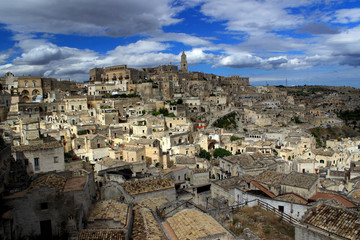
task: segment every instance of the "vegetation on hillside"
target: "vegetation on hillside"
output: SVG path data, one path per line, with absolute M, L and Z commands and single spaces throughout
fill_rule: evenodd
M 339 118 L 345 121 L 349 121 L 353 120 L 358 121 L 360 120 L 360 109 L 358 108 L 352 111 L 349 110 L 343 111 L 338 112 L 337 115 Z
M 229 221 L 227 225 L 229 229 L 237 235 L 240 236 L 244 234 L 244 230 L 247 228 L 253 233 L 257 235 L 260 239 L 272 239 L 289 240 L 295 238 L 295 228 L 291 225 L 281 221 L 280 217 L 277 216 L 273 213 L 265 210 L 258 206 L 254 207 L 244 207 L 235 211 L 233 214 L 233 218 L 232 222 Z
M 240 139 L 244 139 L 233 135 L 232 135 L 230 139 L 231 141 L 235 141 Z
M 157 116 L 160 114 L 161 114 L 166 117 L 174 117 L 176 116 L 172 113 L 169 113 L 168 109 L 164 108 L 160 108 L 159 111 L 153 110 L 151 112 L 152 115 Z
M 214 127 L 223 128 L 228 130 L 233 129 L 237 129 L 236 118 L 236 113 L 234 112 L 231 113 L 226 115 L 216 120 L 213 124 Z
M 319 147 L 324 147 L 326 144 L 326 140 L 334 139 L 339 140 L 342 138 L 353 137 L 360 136 L 360 132 L 356 131 L 353 130 L 353 128 L 346 126 L 342 127 L 330 127 L 324 128 L 320 127 L 309 129 L 307 130 L 315 137 L 316 141 L 316 147 L 321 148 Z
M 117 94 L 113 95 L 111 94 L 107 94 L 102 97 L 104 98 L 132 98 L 139 97 L 140 99 L 140 96 L 136 94 Z

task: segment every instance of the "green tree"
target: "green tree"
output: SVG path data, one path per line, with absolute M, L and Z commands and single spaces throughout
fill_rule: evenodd
M 177 101 L 177 104 L 183 104 L 183 101 L 180 97 Z
M 164 114 L 162 115 L 167 116 L 169 115 L 168 109 L 164 108 L 160 108 L 159 110 L 160 114 Z
M 231 152 L 223 148 L 217 148 L 216 150 L 215 148 L 213 155 L 215 158 L 220 157 L 231 156 L 232 154 Z
M 242 138 L 232 135 L 230 139 L 231 141 L 235 141 L 239 139 L 240 139 Z
M 205 159 L 210 160 L 211 156 L 211 154 L 204 149 L 201 148 L 199 155 L 199 157 L 203 158 L 207 158 Z

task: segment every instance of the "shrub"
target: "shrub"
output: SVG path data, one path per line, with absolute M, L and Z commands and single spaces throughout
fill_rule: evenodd
M 210 160 L 211 156 L 211 154 L 204 149 L 201 149 L 199 155 L 199 157 L 203 158 L 207 158 L 205 159 Z
M 213 155 L 215 158 L 220 157 L 231 156 L 232 154 L 231 152 L 223 148 L 217 148 L 216 150 L 215 148 Z

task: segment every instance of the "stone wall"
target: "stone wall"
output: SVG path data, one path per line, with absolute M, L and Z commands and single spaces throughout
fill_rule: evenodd
M 329 235 L 329 234 L 317 229 L 311 227 L 307 227 L 297 224 L 295 227 L 295 240 L 304 240 L 302 239 L 311 240 L 327 240 L 332 239 L 330 240 L 336 239 L 337 240 L 344 239 L 333 235 Z

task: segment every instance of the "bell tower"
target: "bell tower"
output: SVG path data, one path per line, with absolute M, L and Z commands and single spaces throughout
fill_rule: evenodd
M 188 66 L 185 51 L 184 53 L 184 49 L 183 52 L 181 56 L 181 65 L 180 70 L 183 72 L 187 72 L 188 70 Z

